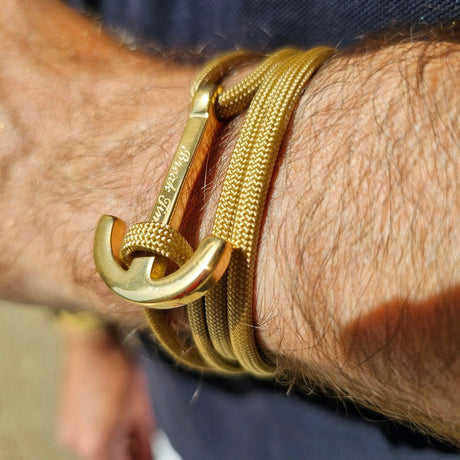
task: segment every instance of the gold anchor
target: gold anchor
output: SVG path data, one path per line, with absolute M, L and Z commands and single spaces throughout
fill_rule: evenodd
M 193 302 L 201 297 L 214 286 L 224 273 L 230 261 L 231 251 L 231 244 L 213 235 L 204 238 L 192 256 L 176 271 L 164 277 L 168 261 L 165 257 L 158 255 L 135 257 L 128 268 L 124 268 L 119 256 L 120 244 L 126 231 L 126 225 L 121 219 L 103 214 L 98 224 L 95 236 L 94 255 L 97 271 L 110 289 L 126 300 L 156 309 L 164 309 L 177 307 Z M 204 163 L 212 139 L 219 128 L 219 124 L 214 110 L 216 97 L 222 92 L 220 87 L 206 86 L 199 89 L 193 97 L 191 111 L 183 134 L 150 217 L 151 221 L 170 226 L 177 230 L 183 217 L 185 204 L 188 200 L 193 186 Z

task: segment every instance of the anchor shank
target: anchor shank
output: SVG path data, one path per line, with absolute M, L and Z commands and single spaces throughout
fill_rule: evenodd
M 211 142 L 220 125 L 216 117 L 214 109 L 215 100 L 221 89 L 214 86 L 208 86 L 198 90 L 193 99 L 190 115 L 184 132 L 178 146 L 150 217 L 150 220 L 170 225 L 177 230 L 181 221 L 194 184 L 203 165 Z

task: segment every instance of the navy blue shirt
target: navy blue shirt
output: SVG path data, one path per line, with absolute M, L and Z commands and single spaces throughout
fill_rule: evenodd
M 362 35 L 388 28 L 414 27 L 424 24 L 436 24 L 460 18 L 460 1 L 455 0 L 287 0 L 79 0 L 67 0 L 78 8 L 92 8 L 106 26 L 119 30 L 124 30 L 144 44 L 151 44 L 158 49 L 184 48 L 207 54 L 235 48 L 253 48 L 266 50 L 288 45 L 307 47 L 318 45 L 346 46 L 358 40 Z

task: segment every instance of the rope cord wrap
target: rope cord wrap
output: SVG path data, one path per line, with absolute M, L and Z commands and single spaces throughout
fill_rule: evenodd
M 187 314 L 193 342 L 189 340 L 188 334 L 177 333 L 170 324 L 166 310 L 144 309 L 155 338 L 177 362 L 191 368 L 228 374 L 247 373 L 260 377 L 268 377 L 274 374 L 275 364 L 267 361 L 259 352 L 254 335 L 253 314 L 253 293 L 257 248 L 266 198 L 277 156 L 292 114 L 304 87 L 322 63 L 332 55 L 333 48 L 319 47 L 308 51 L 284 49 L 267 58 L 249 75 L 236 85 L 223 91 L 218 97 L 215 106 L 217 118 L 228 119 L 248 108 L 226 175 L 214 220 L 212 234 L 232 243 L 232 257 L 226 274 L 204 298 L 187 305 Z M 149 252 L 169 258 L 180 266 L 190 257 L 191 248 L 176 230 L 151 222 L 132 225 L 121 244 L 119 257 L 128 265 L 133 254 L 139 251 Z M 192 96 L 201 86 L 220 81 L 234 66 L 256 59 L 253 53 L 238 52 L 225 55 L 210 62 L 200 73 L 192 86 Z

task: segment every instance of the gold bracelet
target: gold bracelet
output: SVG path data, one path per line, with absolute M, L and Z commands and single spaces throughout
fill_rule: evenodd
M 332 55 L 333 49 L 324 46 L 307 51 L 284 49 L 267 58 L 248 76 L 232 88 L 224 90 L 215 85 L 236 65 L 245 60 L 253 58 L 253 54 L 241 52 L 228 54 L 214 60 L 203 69 L 192 86 L 193 102 L 188 122 L 149 221 L 133 225 L 126 234 L 124 222 L 111 216 L 103 216 L 98 224 L 95 241 L 95 262 L 100 275 L 111 289 L 125 299 L 143 306 L 155 337 L 174 358 L 185 366 L 202 370 L 230 374 L 247 372 L 260 377 L 270 377 L 275 371 L 275 364 L 266 360 L 256 346 L 252 310 L 253 287 L 257 247 L 266 197 L 277 155 L 291 116 L 303 88 L 322 63 Z M 230 162 L 221 193 L 211 235 L 203 240 L 194 252 L 178 231 L 191 190 L 201 168 L 210 145 L 222 122 L 248 108 L 247 114 Z M 186 305 L 193 341 L 192 345 L 172 328 L 168 319 L 167 309 Z M 175 262 L 181 268 L 164 278 L 168 260 Z

